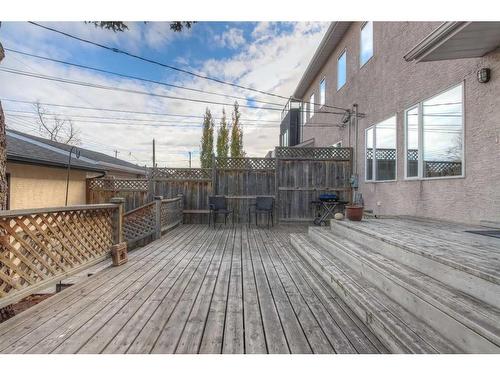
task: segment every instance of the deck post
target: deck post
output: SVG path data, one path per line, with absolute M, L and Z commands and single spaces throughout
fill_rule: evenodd
M 154 197 L 155 207 L 155 240 L 160 239 L 161 237 L 162 226 L 161 219 L 161 207 L 163 196 L 156 196 Z
M 179 210 L 178 214 L 180 218 L 180 224 L 183 224 L 183 219 L 184 201 L 184 196 L 185 195 L 181 194 L 176 195 L 180 198 L 178 205 L 178 210 Z
M 124 242 L 123 231 L 123 220 L 124 210 L 125 198 L 121 197 L 114 197 L 109 201 L 118 206 L 113 215 L 113 244 L 118 244 Z

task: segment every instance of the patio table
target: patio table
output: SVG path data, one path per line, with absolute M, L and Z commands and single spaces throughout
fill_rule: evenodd
M 347 201 L 333 200 L 334 201 L 314 200 L 310 203 L 315 206 L 316 210 L 316 214 L 313 223 L 318 226 L 326 223 L 328 219 L 332 218 L 335 213 L 335 209 L 348 203 Z

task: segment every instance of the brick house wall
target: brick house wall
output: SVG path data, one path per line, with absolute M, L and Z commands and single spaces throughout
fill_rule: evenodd
M 500 222 L 500 51 L 489 53 L 486 57 L 432 62 L 406 62 L 402 57 L 421 40 L 438 26 L 440 22 L 373 22 L 373 57 L 360 68 L 359 63 L 360 36 L 361 22 L 355 22 L 351 26 L 324 66 L 313 81 L 302 99 L 308 101 L 313 91 L 318 102 L 320 80 L 326 77 L 326 104 L 349 108 L 355 103 L 359 105 L 359 111 L 367 115 L 359 121 L 357 160 L 359 179 L 359 190 L 363 195 L 366 208 L 380 215 L 407 215 L 448 220 L 467 223 L 478 223 L 483 220 Z M 464 83 L 464 177 L 458 177 L 429 180 L 404 180 L 404 111 L 413 105 L 462 82 Z M 365 140 L 365 129 L 396 114 L 397 116 L 397 180 L 392 182 L 365 182 L 364 150 Z M 339 141 L 348 146 L 348 129 L 315 127 L 313 123 L 340 123 L 340 117 L 316 112 L 304 127 L 304 139 L 315 138 L 315 146 L 329 146 Z M 347 49 L 347 82 L 338 92 L 336 88 L 337 57 Z M 492 76 L 490 82 L 482 84 L 477 81 L 476 72 L 481 67 L 491 68 Z

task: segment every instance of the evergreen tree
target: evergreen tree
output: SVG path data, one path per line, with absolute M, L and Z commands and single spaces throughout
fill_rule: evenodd
M 229 151 L 229 129 L 227 123 L 225 109 L 223 108 L 221 121 L 220 122 L 220 127 L 218 132 L 216 145 L 217 157 L 221 157 L 223 158 L 228 157 Z
M 214 142 L 214 124 L 212 115 L 209 109 L 207 107 L 206 110 L 203 122 L 203 131 L 201 141 L 200 161 L 202 168 L 211 168 L 212 164 L 212 158 Z
M 240 121 L 241 114 L 239 111 L 239 106 L 237 101 L 235 101 L 232 116 L 231 138 L 230 155 L 232 157 L 244 157 L 245 153 L 243 149 L 243 132 Z

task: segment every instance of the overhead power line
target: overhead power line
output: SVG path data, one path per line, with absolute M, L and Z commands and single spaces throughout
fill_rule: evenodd
M 143 111 L 121 110 L 108 108 L 90 107 L 74 105 L 66 105 L 60 104 L 31 101 L 2 98 L 0 100 L 7 102 L 36 105 L 39 104 L 45 106 L 60 108 L 66 108 L 99 111 L 118 113 L 145 115 L 172 117 L 196 118 L 203 119 L 204 116 L 197 115 L 193 115 L 175 114 L 169 113 L 147 112 Z M 280 120 L 271 120 L 249 119 L 245 118 L 245 121 L 268 123 L 280 123 Z M 220 118 L 214 118 L 214 120 L 220 120 Z M 16 111 L 15 109 L 10 111 Z
M 51 58 L 20 51 L 8 48 L 3 48 L 7 51 L 31 57 L 66 65 L 99 72 L 102 73 L 113 75 L 121 77 L 155 84 L 189 91 L 231 98 L 259 103 L 279 106 L 283 107 L 285 103 L 280 103 L 265 101 L 257 99 L 251 99 L 246 97 L 238 96 L 210 91 L 187 87 L 154 80 L 141 77 L 124 74 L 89 66 Z
M 121 54 L 169 69 L 187 74 L 195 77 L 212 81 L 222 84 L 246 90 L 283 99 L 288 100 L 291 98 L 285 96 L 261 90 L 260 90 L 219 79 L 180 68 L 155 60 L 137 55 L 115 47 L 108 46 L 85 39 L 69 33 L 34 22 L 28 21 L 31 24 L 49 31 L 51 31 L 67 37 L 111 51 L 115 53 Z M 328 108 L 338 109 L 344 111 L 348 111 L 348 109 L 327 105 L 323 105 Z
M 176 100 L 207 104 L 213 104 L 227 106 L 232 106 L 233 104 L 200 99 L 180 97 L 170 95 L 160 94 L 143 91 L 132 89 L 128 89 L 103 85 L 87 82 L 74 80 L 29 72 L 15 69 L 2 67 L 0 70 L 8 73 L 51 81 L 65 83 L 80 86 L 111 91 L 123 92 L 162 98 Z M 259 107 L 240 104 L 239 106 L 245 108 L 261 110 L 280 111 L 283 109 L 268 107 Z M 344 115 L 344 113 L 336 112 L 322 111 L 321 113 Z
M 196 103 L 211 104 L 227 106 L 232 106 L 232 103 L 225 103 L 212 101 L 208 100 L 189 98 L 154 93 L 132 89 L 128 89 L 103 85 L 87 82 L 74 80 L 52 76 L 33 73 L 16 69 L 1 67 L 0 71 L 23 76 L 57 82 L 98 89 L 136 94 L 175 100 L 194 102 Z M 282 111 L 280 108 L 266 107 L 259 107 L 240 104 L 240 107 L 259 110 Z M 324 113 L 329 114 L 344 115 L 344 112 L 321 111 L 315 113 Z

